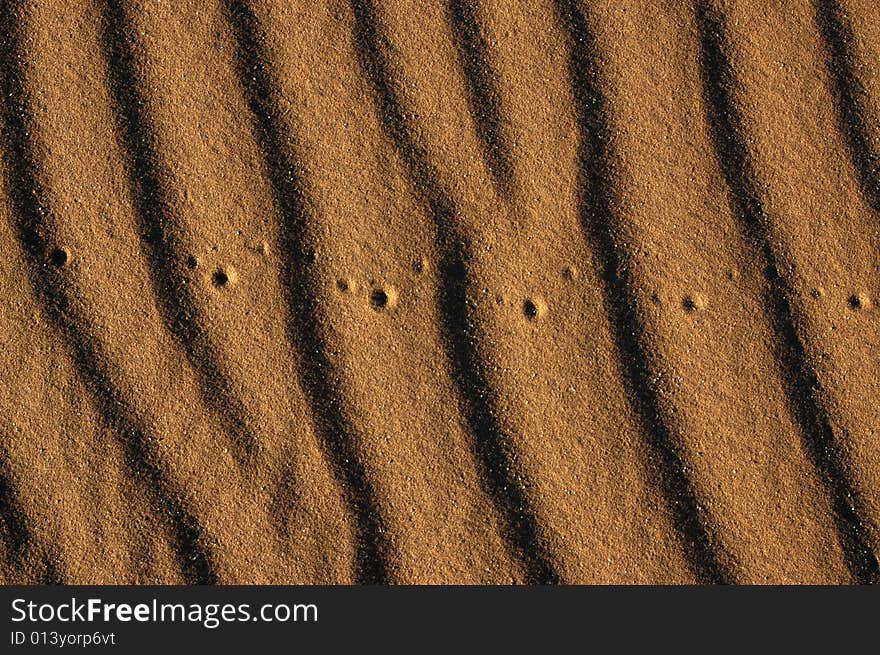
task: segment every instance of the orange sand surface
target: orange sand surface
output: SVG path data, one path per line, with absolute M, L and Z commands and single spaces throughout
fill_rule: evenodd
M 0 0 L 0 583 L 419 583 L 872 583 L 880 578 L 880 10 L 873 0 L 614 0 Z

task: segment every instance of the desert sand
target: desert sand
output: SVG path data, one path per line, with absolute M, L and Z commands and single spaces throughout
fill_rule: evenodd
M 880 12 L 873 0 L 639 0 L 634 2 L 573 0 L 0 0 L 0 582 L 74 584 L 292 584 L 873 583 L 880 578 Z

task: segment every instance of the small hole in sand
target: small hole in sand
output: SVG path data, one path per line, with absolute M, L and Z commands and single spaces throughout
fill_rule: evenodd
M 376 311 L 391 310 L 397 306 L 398 300 L 398 294 L 396 289 L 390 285 L 377 286 L 373 288 L 369 295 L 369 301 L 371 305 Z
M 340 292 L 347 293 L 351 288 L 349 281 L 344 279 L 338 279 L 336 283 L 337 288 Z
M 195 269 L 197 267 L 198 263 L 198 262 L 195 256 L 191 255 L 187 257 L 186 263 L 187 267 L 191 269 Z
M 52 265 L 58 268 L 62 267 L 69 261 L 69 256 L 66 250 L 60 248 L 56 248 L 51 252 L 50 257 L 50 261 Z
M 540 298 L 535 297 L 526 299 L 523 304 L 523 314 L 527 320 L 534 321 L 546 314 L 547 310 L 546 303 Z
M 215 287 L 221 288 L 226 286 L 230 281 L 229 275 L 226 270 L 221 269 L 217 269 L 212 276 L 212 281 Z
M 388 294 L 384 290 L 380 289 L 376 289 L 372 291 L 370 297 L 370 301 L 372 306 L 377 309 L 381 309 L 385 308 L 388 304 L 389 300 Z
M 686 312 L 693 312 L 704 309 L 706 305 L 705 299 L 699 294 L 687 296 L 682 300 L 682 305 Z
M 570 282 L 575 281 L 578 277 L 578 271 L 576 267 L 572 265 L 566 266 L 563 270 L 563 275 L 564 279 Z
M 419 274 L 423 273 L 427 266 L 427 262 L 423 257 L 422 259 L 416 260 L 413 264 L 413 269 L 415 273 Z
M 852 310 L 857 311 L 862 309 L 866 309 L 870 307 L 870 299 L 864 294 L 853 294 L 849 297 L 848 302 L 849 306 Z

